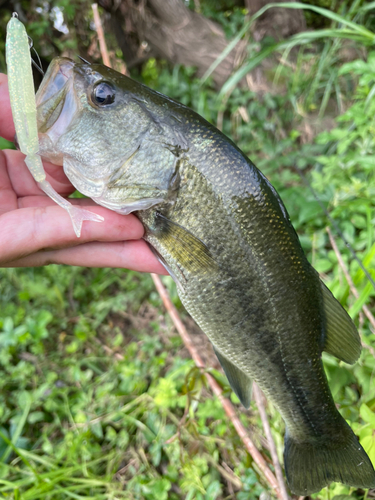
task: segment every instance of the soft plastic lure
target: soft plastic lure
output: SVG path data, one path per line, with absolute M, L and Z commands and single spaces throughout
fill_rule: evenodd
M 69 213 L 76 236 L 80 237 L 83 220 L 87 220 L 100 222 L 104 220 L 101 216 L 75 206 L 58 194 L 47 180 L 41 158 L 38 154 L 39 148 L 34 87 L 31 65 L 31 58 L 28 38 L 25 27 L 18 19 L 18 15 L 14 12 L 7 26 L 6 49 L 6 58 L 8 74 L 8 81 L 11 107 L 20 151 L 26 155 L 25 162 L 38 185 L 48 196 Z

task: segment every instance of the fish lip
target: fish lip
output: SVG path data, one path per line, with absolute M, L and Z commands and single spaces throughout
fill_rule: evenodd
M 38 90 L 36 96 L 36 104 L 37 108 L 41 106 L 52 97 L 55 97 L 57 93 L 61 91 L 64 86 L 70 81 L 73 76 L 73 71 L 75 64 L 73 60 L 63 57 L 58 57 L 52 61 Z
M 60 57 L 52 61 L 36 95 L 37 119 L 39 138 L 42 152 L 44 157 L 48 158 L 48 153 L 52 146 L 56 144 L 59 138 L 66 130 L 69 126 L 78 108 L 73 89 L 75 62 L 68 58 Z

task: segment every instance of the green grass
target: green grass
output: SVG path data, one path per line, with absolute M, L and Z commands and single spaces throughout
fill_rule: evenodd
M 0 455 L 0 498 L 44 499 L 83 498 L 148 498 L 152 499 L 181 498 L 187 494 L 192 498 L 206 499 L 217 498 L 225 489 L 220 481 L 223 455 L 237 475 L 226 473 L 237 486 L 241 476 L 249 492 L 262 492 L 255 473 L 244 467 L 250 460 L 233 430 L 227 424 L 224 412 L 217 400 L 207 393 L 202 375 L 182 349 L 180 338 L 172 328 L 168 319 L 161 316 L 160 300 L 154 291 L 150 277 L 128 272 L 50 266 L 44 269 L 1 270 L 0 362 L 3 375 L 1 382 Z M 243 500 L 251 497 L 243 492 Z M 169 287 L 170 278 L 163 278 Z

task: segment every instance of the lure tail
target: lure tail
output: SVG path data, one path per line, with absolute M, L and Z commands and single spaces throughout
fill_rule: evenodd
M 352 487 L 375 488 L 375 472 L 370 460 L 357 438 L 343 419 L 341 428 L 330 436 L 325 436 L 312 442 L 296 442 L 287 432 L 285 438 L 285 447 L 284 456 L 285 470 L 289 486 L 292 492 L 298 495 L 307 495 L 317 492 L 334 481 L 343 483 Z

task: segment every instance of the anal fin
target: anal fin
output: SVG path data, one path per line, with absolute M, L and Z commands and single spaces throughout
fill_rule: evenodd
M 249 408 L 251 402 L 252 388 L 252 382 L 251 378 L 224 355 L 220 352 L 214 347 L 214 351 L 228 379 L 230 385 L 237 396 L 240 400 L 242 404 L 245 408 Z
M 321 282 L 326 323 L 326 332 L 323 350 L 343 361 L 352 365 L 359 358 L 361 351 L 361 341 L 356 327 L 349 315 L 341 305 L 335 298 L 327 287 Z

